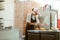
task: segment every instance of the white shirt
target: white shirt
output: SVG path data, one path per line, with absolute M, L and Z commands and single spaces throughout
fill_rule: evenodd
M 28 14 L 27 15 L 26 22 L 31 22 L 31 13 L 30 13 Z M 36 23 L 39 23 L 38 15 L 36 15 Z M 35 18 L 34 14 L 32 17 L 33 21 Z

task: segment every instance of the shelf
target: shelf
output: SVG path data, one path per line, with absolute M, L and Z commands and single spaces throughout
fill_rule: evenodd
M 3 24 L 4 21 L 3 18 L 0 18 L 0 30 L 3 29 L 4 25 Z
M 2 24 L 4 23 L 0 23 L 0 25 Z
M 4 0 L 0 0 L 0 2 L 4 2 Z

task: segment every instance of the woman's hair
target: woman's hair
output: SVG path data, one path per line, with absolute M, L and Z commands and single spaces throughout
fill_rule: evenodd
M 32 11 L 34 11 L 34 8 L 32 8 Z

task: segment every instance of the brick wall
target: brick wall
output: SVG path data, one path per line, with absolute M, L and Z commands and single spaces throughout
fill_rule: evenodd
M 32 2 L 15 2 L 15 26 L 16 28 L 20 28 L 21 30 L 22 26 L 25 31 L 26 23 L 26 15 L 31 12 L 31 9 L 35 7 L 39 7 L 41 5 L 38 3 L 34 2 L 30 1 Z M 23 8 L 22 9 L 22 7 L 23 7 Z

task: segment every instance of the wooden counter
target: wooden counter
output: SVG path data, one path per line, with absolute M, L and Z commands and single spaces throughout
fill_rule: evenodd
M 44 30 L 46 31 L 40 30 L 28 30 L 28 40 L 60 40 L 60 30 L 58 31 L 54 30 L 56 31 L 52 30 Z

